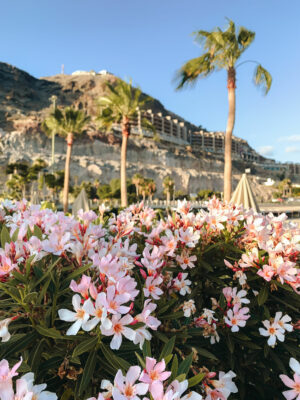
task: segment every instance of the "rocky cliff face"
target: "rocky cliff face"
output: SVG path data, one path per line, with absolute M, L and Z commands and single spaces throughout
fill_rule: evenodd
M 40 128 L 41 122 L 50 111 L 51 104 L 50 97 L 55 94 L 58 99 L 56 104 L 64 106 L 75 104 L 79 107 L 85 109 L 91 116 L 96 114 L 96 99 L 104 93 L 106 80 L 113 81 L 117 79 L 112 75 L 81 75 L 77 76 L 63 75 L 37 79 L 23 71 L 4 63 L 0 63 L 0 165 L 3 169 L 8 163 L 20 160 L 30 161 L 38 157 L 50 162 L 51 142 L 42 132 Z M 157 143 L 148 139 L 137 139 L 132 136 L 129 142 L 128 153 L 128 177 L 138 172 L 149 178 L 153 178 L 157 182 L 158 194 L 162 193 L 162 181 L 166 175 L 170 175 L 174 178 L 176 190 L 182 190 L 187 193 L 196 193 L 201 189 L 222 190 L 223 182 L 223 160 L 212 155 L 192 152 L 190 148 L 180 147 L 165 143 Z M 84 136 L 74 142 L 74 146 L 71 169 L 72 177 L 78 177 L 78 181 L 98 178 L 103 183 L 107 183 L 113 178 L 119 177 L 120 145 L 121 140 L 116 136 L 104 134 L 97 129 L 92 123 Z M 55 154 L 56 168 L 63 170 L 66 145 L 63 139 L 56 138 Z M 242 163 L 234 163 L 234 187 L 247 165 Z M 175 115 L 165 109 L 159 101 L 152 99 L 151 108 L 156 112 L 160 112 L 164 115 Z M 265 176 L 264 171 L 257 171 L 258 175 Z

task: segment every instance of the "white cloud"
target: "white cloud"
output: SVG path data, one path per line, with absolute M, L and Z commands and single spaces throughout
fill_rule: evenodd
M 300 142 L 300 135 L 298 134 L 294 135 L 284 137 L 280 137 L 278 140 L 278 141 L 283 142 Z
M 258 151 L 259 151 L 260 154 L 264 156 L 272 156 L 273 154 L 274 147 L 270 145 L 265 145 L 267 146 L 261 146 Z
M 285 148 L 285 152 L 288 153 L 296 153 L 300 152 L 300 147 L 298 146 L 289 146 Z

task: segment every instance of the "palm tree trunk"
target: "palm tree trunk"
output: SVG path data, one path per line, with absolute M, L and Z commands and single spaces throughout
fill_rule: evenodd
M 228 96 L 229 108 L 227 124 L 225 136 L 225 142 L 224 165 L 224 200 L 229 202 L 231 198 L 232 184 L 232 134 L 234 126 L 235 120 L 235 111 L 236 107 L 235 102 L 235 96 L 236 80 L 235 71 L 234 67 L 229 67 L 228 72 L 227 86 L 228 90 Z
M 170 199 L 171 195 L 169 190 L 168 189 L 166 193 L 167 197 L 167 203 L 169 204 L 170 203 Z
M 67 137 L 67 149 L 65 167 L 64 183 L 63 196 L 63 204 L 64 212 L 67 213 L 68 211 L 68 198 L 69 190 L 70 170 L 70 164 L 72 148 L 73 140 L 73 134 L 69 133 Z
M 123 207 L 127 207 L 128 203 L 127 198 L 127 192 L 126 171 L 127 147 L 128 137 L 130 133 L 130 125 L 128 117 L 124 117 L 122 123 L 122 137 L 121 158 L 120 178 L 121 182 L 121 206 Z

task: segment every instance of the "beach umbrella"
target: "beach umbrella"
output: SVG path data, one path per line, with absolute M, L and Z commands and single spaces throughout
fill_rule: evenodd
M 231 199 L 231 203 L 233 203 L 237 205 L 243 205 L 244 209 L 248 209 L 252 208 L 257 212 L 259 212 L 259 208 L 255 198 L 249 182 L 246 174 L 244 173 L 235 190 L 233 194 Z
M 75 200 L 72 207 L 72 213 L 73 215 L 77 215 L 78 211 L 81 209 L 84 211 L 90 211 L 89 200 L 86 192 L 83 187 L 80 193 Z

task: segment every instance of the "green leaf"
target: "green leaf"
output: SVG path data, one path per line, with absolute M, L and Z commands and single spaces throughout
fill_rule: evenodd
M 202 348 L 196 347 L 196 349 L 199 355 L 200 355 L 206 358 L 218 361 L 218 359 L 215 355 L 204 348 Z
M 17 354 L 19 357 L 19 353 L 26 349 L 30 344 L 32 344 L 36 343 L 36 339 L 37 337 L 36 332 L 28 332 L 30 333 L 23 334 L 19 336 L 18 340 L 12 342 L 11 340 L 8 342 L 3 344 L 6 346 L 3 349 L 1 345 L 1 354 L 2 358 L 6 358 L 6 359 L 12 355 L 13 354 Z
M 32 359 L 30 363 L 31 367 L 32 372 L 36 372 L 40 362 L 43 347 L 46 340 L 47 339 L 41 339 L 38 344 L 32 352 Z
M 180 382 L 184 381 L 186 378 L 186 374 L 181 374 L 177 376 L 176 379 L 177 380 Z
M 14 270 L 11 272 L 14 277 L 20 282 L 25 283 L 25 284 L 29 282 L 28 281 L 26 277 L 22 274 L 16 270 Z
M 76 357 L 84 353 L 89 351 L 92 348 L 96 346 L 98 339 L 96 336 L 95 337 L 89 338 L 86 339 L 76 346 L 73 352 L 72 357 Z
M 178 374 L 184 374 L 186 375 L 188 373 L 192 363 L 193 359 L 193 353 L 190 353 L 189 356 L 184 359 L 180 364 L 178 370 Z
M 264 304 L 266 301 L 268 297 L 269 293 L 269 288 L 267 285 L 263 287 L 260 291 L 257 297 L 257 301 L 260 306 Z
M 50 267 L 45 271 L 37 282 L 35 282 L 34 287 L 38 286 L 44 279 L 48 277 L 51 272 L 59 262 L 61 259 L 59 256 L 50 266 Z
M 111 350 L 111 349 L 102 342 L 100 346 L 102 353 L 105 358 L 112 367 L 116 370 L 120 369 L 121 368 L 123 372 L 129 369 L 130 365 L 129 363 L 120 357 L 117 357 Z
M 10 244 L 12 240 L 11 240 L 9 232 L 6 226 L 4 224 L 1 231 L 0 239 L 1 241 L 1 247 L 4 248 L 6 243 L 8 243 Z
M 39 333 L 43 336 L 49 337 L 55 339 L 64 339 L 64 338 L 59 331 L 54 328 L 50 328 L 44 327 L 40 325 L 38 325 L 34 327 L 38 332 Z
M 151 346 L 150 341 L 146 340 L 145 341 L 143 345 L 143 353 L 144 357 L 151 357 L 152 353 L 151 352 Z
M 171 314 L 161 315 L 160 318 L 162 320 L 166 320 L 171 319 L 175 320 L 180 318 L 183 317 L 184 314 L 183 311 L 179 311 Z
M 226 336 L 226 342 L 229 350 L 232 355 L 234 352 L 234 343 L 230 334 L 229 334 L 227 335 Z
M 85 364 L 83 374 L 80 383 L 79 387 L 78 394 L 81 395 L 91 381 L 94 371 L 95 370 L 97 353 L 96 351 L 91 351 Z
M 193 377 L 189 379 L 188 380 L 188 386 L 189 388 L 194 386 L 200 383 L 206 375 L 205 373 L 200 373 L 198 374 Z
M 89 263 L 77 269 L 70 274 L 68 275 L 67 279 L 64 280 L 63 283 L 64 284 L 68 283 L 73 279 L 81 275 L 90 268 L 92 264 L 90 263 Z
M 73 394 L 73 390 L 71 388 L 67 388 L 69 389 L 66 389 L 60 399 L 61 400 L 69 400 Z
M 15 241 L 13 242 L 17 241 L 19 232 L 19 228 L 17 228 L 14 232 L 11 239 L 13 240 L 11 241 Z
M 169 382 L 172 382 L 176 377 L 178 373 L 178 358 L 176 354 L 175 354 L 173 358 L 172 364 L 171 367 L 171 375 L 169 379 Z
M 164 346 L 159 357 L 159 361 L 160 361 L 166 357 L 173 352 L 174 345 L 175 345 L 176 338 L 175 334 Z
M 34 225 L 33 234 L 34 237 L 35 235 L 38 239 L 42 240 L 43 238 L 43 233 L 41 229 L 36 225 Z
M 36 300 L 38 296 L 38 293 L 36 292 L 30 292 L 32 293 L 28 293 L 24 298 L 24 302 L 27 303 L 34 303 L 32 304 L 36 303 Z
M 144 370 L 146 367 L 145 361 L 144 361 L 140 355 L 136 352 L 135 353 L 135 354 L 141 365 Z

